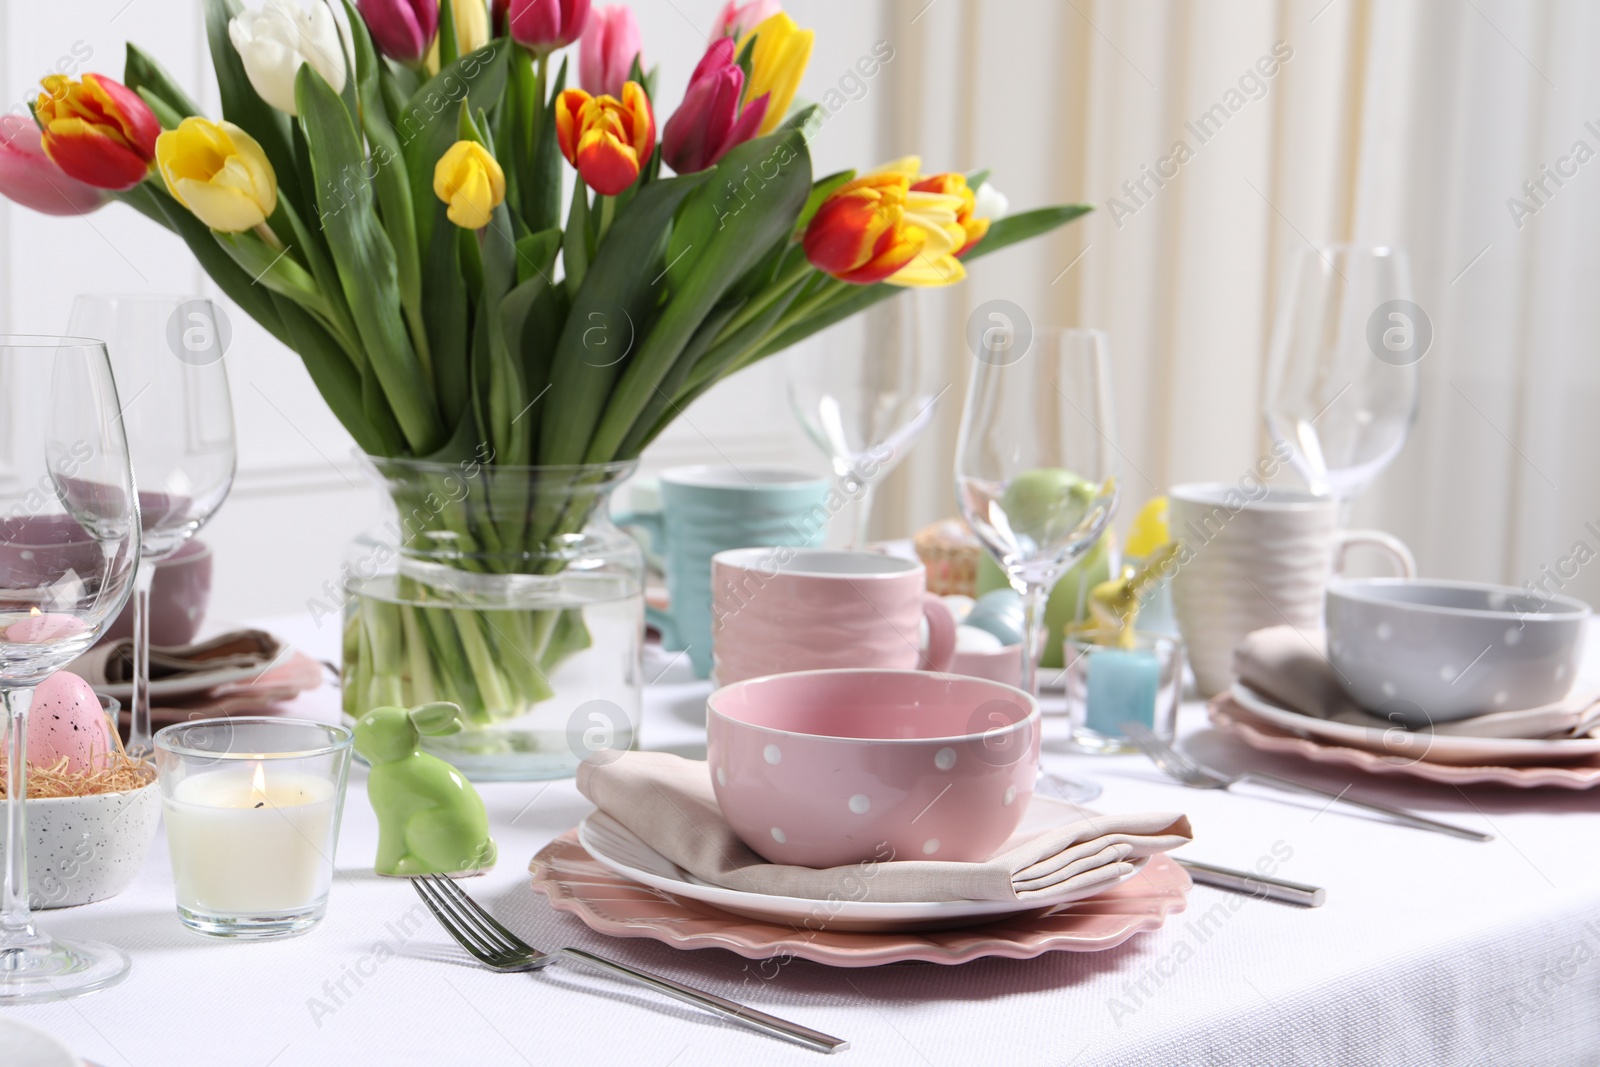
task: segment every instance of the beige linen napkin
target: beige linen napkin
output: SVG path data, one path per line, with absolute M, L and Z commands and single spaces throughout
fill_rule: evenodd
M 601 810 L 595 819 L 618 822 L 675 864 L 706 882 L 736 890 L 813 899 L 891 902 L 966 900 L 1027 900 L 1112 882 L 1132 871 L 1130 860 L 1177 848 L 1193 838 L 1187 818 L 1171 813 L 1092 816 L 1042 833 L 1012 836 L 992 859 L 979 863 L 917 860 L 876 862 L 822 869 L 768 863 L 744 844 L 720 815 L 706 763 L 658 752 L 630 752 L 587 760 L 577 770 L 577 788 Z
M 1396 728 L 1397 723 L 1357 706 L 1343 691 L 1324 652 L 1325 638 L 1322 631 L 1300 631 L 1286 624 L 1250 632 L 1235 651 L 1234 666 L 1239 681 L 1291 710 L 1332 721 L 1382 730 Z M 1491 713 L 1435 725 L 1432 731 L 1443 735 L 1471 737 L 1540 739 L 1583 736 L 1600 727 L 1600 688 L 1581 680 L 1563 701 L 1532 709 Z
M 249 629 L 230 632 L 195 644 L 170 647 L 151 646 L 149 653 L 149 668 L 151 681 L 198 675 L 211 672 L 243 668 L 264 670 L 284 652 L 283 642 L 265 631 Z M 132 682 L 133 674 L 133 639 L 129 637 L 95 646 L 66 668 L 95 686 Z

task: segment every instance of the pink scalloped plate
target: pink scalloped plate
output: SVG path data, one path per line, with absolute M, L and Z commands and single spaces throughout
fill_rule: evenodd
M 796 957 L 839 967 L 865 967 L 909 961 L 956 965 L 987 956 L 1027 959 L 1052 951 L 1097 951 L 1113 948 L 1138 933 L 1159 929 L 1168 915 L 1183 911 L 1192 882 L 1182 868 L 1165 855 L 1155 855 L 1137 876 L 1096 897 L 979 926 L 928 932 L 855 933 L 805 929 L 744 918 L 625 879 L 591 857 L 577 841 L 576 830 L 569 830 L 540 851 L 530 865 L 533 888 L 546 894 L 556 909 L 573 913 L 592 929 L 611 936 L 652 938 L 681 949 L 721 948 L 748 958 Z
M 1408 776 L 1445 784 L 1458 785 L 1491 783 L 1518 788 L 1554 787 L 1581 790 L 1600 786 L 1600 757 L 1591 757 L 1588 761 L 1558 765 L 1467 766 L 1385 756 L 1353 748 L 1328 744 L 1291 734 L 1253 716 L 1227 694 L 1220 694 L 1207 705 L 1212 725 L 1259 751 L 1293 755 L 1320 763 L 1350 767 L 1374 774 Z

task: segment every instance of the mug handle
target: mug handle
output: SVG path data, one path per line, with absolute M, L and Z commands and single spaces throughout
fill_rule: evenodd
M 644 530 L 647 544 L 642 544 L 647 568 L 655 573 L 665 575 L 665 565 L 666 537 L 663 513 L 659 510 L 649 511 L 628 511 L 612 515 L 611 522 L 618 527 L 636 527 Z M 647 603 L 645 607 L 646 622 L 661 633 L 663 648 L 679 649 L 683 647 L 677 638 L 675 623 L 670 614 Z
M 928 626 L 928 648 L 919 654 L 918 669 L 943 673 L 947 670 L 953 661 L 956 649 L 957 623 L 949 607 L 936 594 L 925 594 L 923 605 L 923 614 Z
M 1417 575 L 1417 566 L 1413 555 L 1409 549 L 1400 539 L 1386 532 L 1371 529 L 1337 531 L 1334 564 L 1334 573 L 1343 572 L 1345 558 L 1350 548 L 1361 546 L 1373 547 L 1388 555 L 1394 563 L 1400 577 L 1413 580 Z

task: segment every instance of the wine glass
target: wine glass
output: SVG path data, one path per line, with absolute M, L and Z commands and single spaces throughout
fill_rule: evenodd
M 1107 338 L 1102 331 L 1079 329 L 1040 331 L 1025 345 L 1010 326 L 987 331 L 976 354 L 957 444 L 955 475 L 957 497 L 963 516 L 1023 599 L 1025 612 L 1022 688 L 1037 697 L 1045 601 L 1058 579 L 1091 549 L 1111 521 L 1118 495 Z M 1089 801 L 1100 792 L 1093 783 L 1055 781 L 1059 791 L 1075 802 Z
M 1403 249 L 1331 245 L 1300 250 L 1276 318 L 1269 354 L 1264 416 L 1272 437 L 1290 450 L 1290 461 L 1314 494 L 1336 498 L 1346 527 L 1353 502 L 1402 450 L 1417 414 L 1420 383 L 1419 362 L 1431 342 L 1432 330 L 1426 315 L 1412 301 L 1410 268 Z
M 111 946 L 88 941 L 60 942 L 38 930 L 29 911 L 27 878 L 26 723 L 35 686 L 87 650 L 122 609 L 135 582 L 140 530 L 129 452 L 119 413 L 118 394 L 103 344 L 90 338 L 0 337 L 0 695 L 6 722 L 4 872 L 0 895 L 0 1005 L 62 998 L 103 988 L 123 978 L 130 964 L 125 953 Z
M 921 302 L 915 292 L 907 291 L 880 303 L 822 334 L 817 347 L 808 346 L 787 356 L 789 404 L 808 437 L 826 456 L 846 495 L 857 498 L 850 547 L 860 547 L 867 542 L 874 488 L 903 458 L 932 419 L 939 394 L 930 389 L 920 338 Z
M 234 425 L 224 355 L 230 336 L 227 320 L 209 298 L 191 296 L 149 295 L 82 295 L 75 300 L 68 333 L 104 339 L 123 404 L 122 421 L 132 453 L 142 524 L 142 554 L 135 587 L 133 691 L 128 752 L 142 757 L 152 751 L 148 660 L 149 646 L 149 596 L 156 564 L 177 552 L 217 510 L 230 490 L 236 462 Z

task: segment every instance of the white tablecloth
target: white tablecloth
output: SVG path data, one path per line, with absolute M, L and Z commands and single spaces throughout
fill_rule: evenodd
M 1185 791 L 1138 757 L 1094 758 L 1064 754 L 1061 721 L 1047 727 L 1046 764 L 1058 773 L 1091 775 L 1104 785 L 1103 809 L 1184 809 L 1195 823 L 1192 857 L 1241 868 L 1275 855 L 1282 876 L 1328 887 L 1328 905 L 1312 911 L 1196 887 L 1187 912 L 1114 951 L 944 966 L 912 964 L 838 971 L 800 960 L 773 968 L 716 949 L 685 953 L 648 940 L 601 938 L 530 890 L 525 865 L 535 851 L 589 809 L 570 782 L 482 785 L 500 850 L 500 867 L 466 887 L 535 946 L 586 946 L 722 993 L 851 1040 L 839 1063 L 937 1065 L 1282 1064 L 1595 1064 L 1600 1050 L 1600 792 L 1473 790 L 1362 778 L 1257 755 L 1207 729 L 1201 708 L 1188 706 L 1180 724 L 1190 750 L 1223 768 L 1250 762 L 1365 797 L 1387 800 L 1495 832 L 1494 843 L 1479 844 L 1407 829 L 1293 797 Z M 11 1010 L 106 1067 L 361 1065 L 631 1064 L 643 1067 L 822 1063 L 821 1056 L 743 1030 L 568 963 L 523 976 L 481 971 L 448 941 L 406 883 L 372 874 L 376 827 L 359 771 L 351 780 L 328 919 L 304 937 L 273 943 L 230 944 L 188 933 L 176 920 L 164 837 L 158 840 L 134 886 L 113 901 L 41 915 L 49 930 L 123 945 L 135 963 L 123 984 L 88 998 Z M 646 693 L 646 746 L 703 755 L 703 685 L 676 664 Z M 335 628 L 301 619 L 264 620 L 261 624 L 325 658 L 337 657 Z M 333 718 L 337 697 L 331 687 L 301 698 L 299 713 Z

